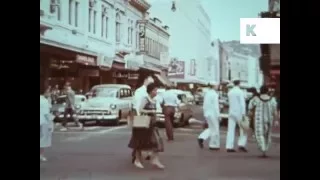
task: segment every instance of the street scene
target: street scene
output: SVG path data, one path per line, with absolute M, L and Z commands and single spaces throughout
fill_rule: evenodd
M 280 18 L 280 0 L 267 0 L 259 2 L 252 0 L 245 0 L 236 4 L 231 0 L 220 1 L 214 0 L 46 0 L 40 0 L 40 179 L 45 180 L 169 180 L 173 179 L 190 180 L 280 180 L 280 44 L 240 44 L 239 25 L 240 18 Z

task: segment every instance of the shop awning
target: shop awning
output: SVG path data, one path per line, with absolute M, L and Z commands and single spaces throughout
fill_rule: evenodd
M 141 67 L 142 68 L 152 71 L 160 73 L 161 71 L 162 70 L 156 67 L 150 63 L 145 62 Z
M 163 85 L 168 86 L 172 86 L 173 84 L 168 78 L 162 75 L 158 74 L 154 74 L 154 75 Z

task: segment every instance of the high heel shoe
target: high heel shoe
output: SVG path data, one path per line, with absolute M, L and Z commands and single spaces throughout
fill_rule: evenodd
M 151 162 L 152 165 L 160 169 L 164 169 L 166 167 L 162 164 L 161 164 L 158 158 L 154 158 Z
M 135 160 L 133 164 L 134 164 L 137 168 L 142 169 L 145 167 L 140 163 L 142 162 L 136 161 Z

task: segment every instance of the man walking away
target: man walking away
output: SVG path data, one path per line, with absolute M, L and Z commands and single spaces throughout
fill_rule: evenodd
M 168 141 L 172 141 L 174 140 L 173 131 L 173 125 L 174 119 L 175 109 L 178 108 L 180 101 L 178 98 L 176 92 L 175 94 L 171 88 L 172 87 L 168 87 L 167 92 L 166 90 L 163 94 L 164 107 L 165 123 L 166 132 L 168 140 Z
M 234 87 L 228 92 L 229 106 L 228 130 L 227 134 L 226 145 L 227 152 L 235 152 L 234 146 L 234 142 L 236 126 L 242 119 L 246 114 L 245 98 L 245 94 L 244 93 L 240 88 L 240 80 L 234 80 Z M 238 141 L 238 145 L 239 151 L 246 152 L 248 151 L 245 147 L 247 142 L 247 135 L 245 131 L 239 125 L 240 135 Z
M 71 83 L 70 82 L 66 82 L 65 86 L 66 102 L 66 106 L 64 112 L 64 116 L 62 124 L 63 128 L 59 130 L 62 131 L 66 131 L 67 129 L 68 116 L 69 114 L 71 119 L 72 117 L 77 126 L 83 129 L 83 127 L 82 123 L 80 123 L 76 114 L 75 103 L 75 93 L 72 89 L 71 87 Z
M 203 141 L 208 139 L 209 138 L 210 138 L 209 145 L 209 149 L 212 150 L 216 150 L 214 151 L 220 150 L 220 124 L 219 118 L 220 114 L 219 103 L 219 96 L 215 89 L 216 87 L 217 89 L 218 84 L 211 83 L 213 84 L 209 84 L 209 88 L 207 92 L 205 93 L 204 98 L 203 108 L 204 114 L 205 119 L 208 125 L 208 128 L 203 131 L 199 136 L 198 141 L 200 148 L 203 148 Z

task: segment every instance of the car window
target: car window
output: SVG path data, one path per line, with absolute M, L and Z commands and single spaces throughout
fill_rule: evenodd
M 132 97 L 133 95 L 131 90 L 129 89 L 127 89 L 127 97 Z
M 120 92 L 120 98 L 125 98 L 126 97 L 126 93 L 125 89 L 121 89 Z
M 96 96 L 107 97 L 117 97 L 117 94 L 118 88 L 107 88 L 101 87 L 99 88 L 95 88 L 94 90 L 94 94 L 95 92 Z

